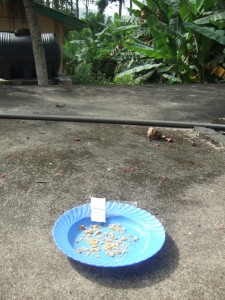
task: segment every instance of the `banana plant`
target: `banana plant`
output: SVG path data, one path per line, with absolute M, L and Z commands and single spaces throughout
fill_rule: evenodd
M 148 58 L 155 59 L 155 63 L 161 63 L 155 70 L 164 77 L 173 81 L 190 82 L 205 82 L 205 73 L 209 73 L 208 68 L 212 73 L 216 69 L 215 60 L 215 55 L 220 55 L 220 60 L 222 55 L 224 64 L 225 28 L 224 23 L 225 17 L 225 13 L 221 8 L 221 1 L 209 0 L 146 0 L 145 4 L 137 0 L 132 0 L 139 9 L 139 15 L 142 19 L 143 23 L 149 27 L 152 40 L 150 45 L 132 36 L 124 42 L 124 46 L 128 49 L 145 55 Z M 215 48 L 220 49 L 218 54 L 212 55 Z M 215 74 L 220 77 L 218 74 L 225 74 L 222 72 Z M 221 64 L 219 68 L 224 68 Z

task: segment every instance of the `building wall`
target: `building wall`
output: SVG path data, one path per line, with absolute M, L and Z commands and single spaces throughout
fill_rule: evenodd
M 42 33 L 55 33 L 61 49 L 62 49 L 63 40 L 66 30 L 64 25 L 54 20 L 44 16 L 38 14 L 39 21 Z M 1 8 L 0 11 L 0 31 L 7 32 L 13 32 L 17 29 L 24 29 L 29 28 L 28 24 L 26 20 L 16 19 L 13 20 L 8 17 L 7 10 L 6 8 Z M 60 68 L 59 73 L 63 72 L 62 71 L 62 62 Z

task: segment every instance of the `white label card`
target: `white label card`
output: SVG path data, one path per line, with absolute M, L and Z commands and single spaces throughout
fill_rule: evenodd
M 92 197 L 91 200 L 91 221 L 98 222 L 106 222 L 106 199 L 104 198 L 96 198 Z

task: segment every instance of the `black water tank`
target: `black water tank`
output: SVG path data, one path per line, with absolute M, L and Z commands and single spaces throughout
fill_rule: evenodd
M 11 79 L 16 78 L 31 79 L 36 77 L 35 65 L 32 47 L 32 42 L 29 30 L 25 29 L 21 29 L 14 32 L 0 32 L 0 77 L 4 79 Z M 50 33 L 42 34 L 42 40 L 44 48 L 45 53 L 48 72 L 48 77 L 51 78 L 57 75 L 61 62 L 61 54 L 60 47 L 56 38 L 55 34 Z

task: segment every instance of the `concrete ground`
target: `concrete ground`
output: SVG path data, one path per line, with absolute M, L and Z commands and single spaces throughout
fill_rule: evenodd
M 0 257 L 0 300 L 11 299 L 129 299 L 224 299 L 225 291 L 225 208 L 225 162 L 223 134 L 199 129 L 181 129 L 161 128 L 162 134 L 173 139 L 171 143 L 164 140 L 150 141 L 146 134 L 148 127 L 136 126 L 18 120 L 0 119 L 0 148 Z M 0 86 L 0 113 L 33 113 L 118 118 L 159 119 L 163 120 L 211 122 L 225 116 L 225 85 L 169 86 L 152 85 L 132 87 L 102 86 L 74 86 L 70 87 L 52 86 L 44 88 L 33 86 Z M 54 223 L 60 215 L 70 208 L 89 202 L 91 196 L 124 201 L 135 201 L 139 207 L 155 215 L 164 225 L 166 232 L 166 241 L 160 252 L 145 262 L 133 266 L 113 269 L 92 267 L 67 259 L 55 245 L 52 238 L 52 230 Z

